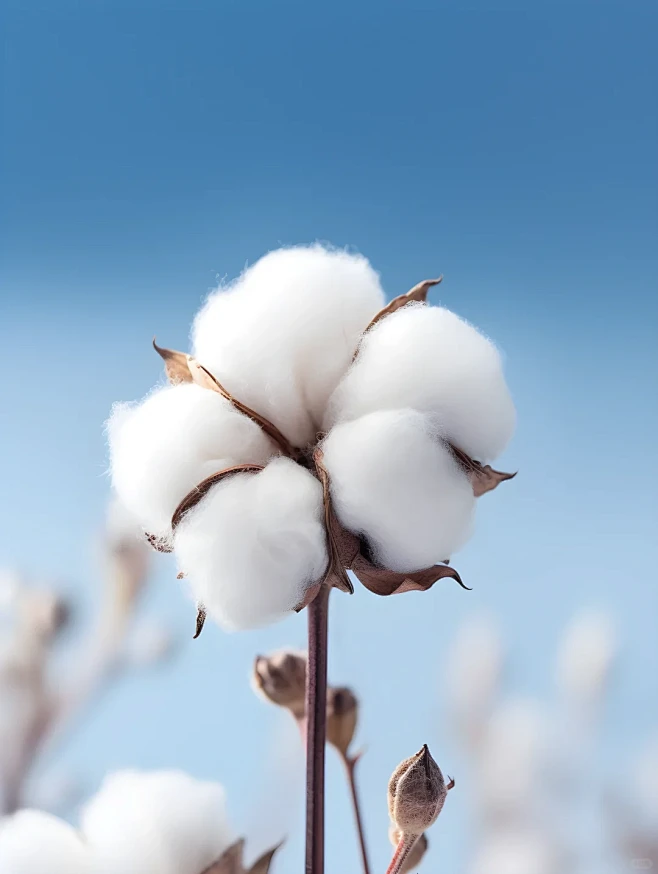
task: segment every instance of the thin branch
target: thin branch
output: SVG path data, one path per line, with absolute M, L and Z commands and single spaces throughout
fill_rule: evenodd
M 345 755 L 341 755 L 346 770 L 346 774 L 351 794 L 358 836 L 364 874 L 370 874 L 370 868 L 360 805 L 356 782 L 356 767 L 361 756 L 360 753 L 353 756 Z
M 306 801 L 306 874 L 324 874 L 324 814 L 327 672 L 328 613 L 331 579 L 323 584 L 318 594 L 308 607 L 308 661 L 306 695 L 306 739 L 307 761 Z

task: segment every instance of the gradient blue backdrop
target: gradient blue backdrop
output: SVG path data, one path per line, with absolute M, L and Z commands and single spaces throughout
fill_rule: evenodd
M 197 2 L 5 2 L 2 131 L 2 391 L 0 535 L 2 563 L 61 578 L 92 606 L 98 573 L 90 542 L 100 527 L 109 487 L 102 424 L 114 400 L 140 397 L 162 375 L 149 341 L 185 348 L 190 319 L 211 286 L 279 244 L 324 240 L 357 248 L 370 258 L 391 296 L 440 271 L 447 279 L 435 297 L 485 329 L 503 347 L 519 413 L 519 432 L 501 465 L 521 474 L 480 505 L 478 534 L 456 563 L 473 593 L 442 583 L 429 594 L 380 600 L 360 588 L 354 597 L 335 596 L 331 632 L 331 678 L 353 684 L 364 699 L 360 739 L 368 748 L 361 774 L 376 871 L 387 864 L 385 785 L 394 764 L 428 740 L 442 765 L 459 778 L 458 761 L 441 706 L 441 660 L 454 629 L 468 613 L 488 608 L 501 615 L 522 691 L 549 690 L 552 652 L 562 626 L 575 609 L 593 603 L 613 610 L 627 645 L 606 739 L 610 762 L 618 767 L 658 719 L 657 589 L 655 535 L 657 131 L 656 6 L 653 2 L 402 4 Z M 272 752 L 286 725 L 250 693 L 246 679 L 255 652 L 304 640 L 304 616 L 259 633 L 227 636 L 210 626 L 167 671 L 118 686 L 66 750 L 66 759 L 95 785 L 106 770 L 122 766 L 178 766 L 225 782 L 233 816 L 259 845 L 285 830 L 292 835 L 281 870 L 299 870 L 301 811 L 298 756 L 293 779 Z M 348 800 L 334 761 L 329 763 L 329 872 L 358 870 Z M 455 871 L 468 843 L 464 795 L 454 794 L 433 834 L 434 870 Z M 187 639 L 195 613 L 163 557 L 150 604 Z M 402 694 L 409 704 L 404 716 L 390 706 Z

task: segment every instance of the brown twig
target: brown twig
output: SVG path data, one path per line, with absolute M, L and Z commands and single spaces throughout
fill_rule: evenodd
M 341 755 L 342 760 L 346 770 L 346 774 L 351 794 L 362 861 L 363 870 L 364 874 L 370 874 L 370 868 L 364 829 L 355 775 L 356 766 L 361 758 L 361 752 L 354 755 Z
M 326 726 L 328 611 L 331 581 L 327 581 L 322 586 L 318 594 L 308 607 L 308 663 L 306 687 L 306 743 L 307 765 L 306 796 L 306 874 L 324 874 L 324 801 Z

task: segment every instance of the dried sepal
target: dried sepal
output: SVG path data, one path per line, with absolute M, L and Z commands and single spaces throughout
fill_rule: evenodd
M 193 381 L 188 362 L 189 357 L 186 353 L 158 346 L 154 337 L 153 340 L 153 347 L 165 362 L 165 370 L 169 383 L 173 385 L 184 383 L 190 383 Z
M 219 393 L 237 409 L 253 421 L 277 444 L 284 455 L 295 460 L 299 457 L 299 451 L 293 447 L 287 439 L 272 422 L 245 405 L 230 394 L 224 387 L 207 369 L 191 356 L 188 356 L 187 361 L 193 382 L 202 387 Z
M 495 470 L 489 465 L 483 465 L 473 459 L 465 453 L 452 445 L 448 444 L 452 454 L 467 474 L 472 484 L 474 496 L 479 497 L 487 492 L 496 488 L 500 483 L 511 479 L 515 477 L 516 473 L 508 473 Z
M 245 840 L 240 838 L 226 850 L 220 857 L 208 867 L 203 870 L 200 874 L 245 874 L 243 860 Z
M 145 535 L 146 540 L 153 549 L 159 552 L 167 554 L 173 552 L 173 549 L 169 543 L 165 540 L 147 532 Z
M 329 562 L 325 580 L 341 590 L 353 595 L 354 589 L 346 570 L 350 563 L 346 561 L 345 551 L 346 547 L 345 534 L 344 530 L 336 518 L 331 502 L 329 476 L 323 464 L 323 451 L 319 448 L 314 451 L 313 458 L 317 474 L 323 489 L 323 498 Z
M 247 874 L 269 874 L 270 868 L 275 855 L 281 847 L 283 843 L 279 843 L 274 847 L 266 852 L 256 860 L 249 870 Z
M 197 639 L 200 635 L 204 627 L 207 616 L 207 612 L 205 606 L 200 603 L 197 606 L 197 612 L 195 632 L 192 639 Z
M 366 557 L 359 553 L 352 564 L 351 569 L 355 575 L 365 587 L 375 594 L 385 596 L 413 591 L 426 591 L 439 580 L 447 578 L 455 580 L 462 588 L 470 590 L 463 582 L 458 572 L 453 568 L 445 564 L 436 565 L 410 573 L 396 572 L 375 566 Z
M 429 292 L 430 288 L 441 283 L 443 279 L 443 275 L 436 279 L 426 280 L 416 285 L 406 293 L 395 298 L 386 306 L 376 314 L 365 329 L 364 334 L 371 330 L 379 321 L 410 303 L 416 302 L 425 303 Z

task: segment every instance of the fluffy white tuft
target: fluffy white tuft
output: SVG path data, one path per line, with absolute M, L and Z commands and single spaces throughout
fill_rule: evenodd
M 175 534 L 175 552 L 195 595 L 217 622 L 228 630 L 256 627 L 281 618 L 301 601 L 307 587 L 321 577 L 327 565 L 326 536 L 323 523 L 323 500 L 321 484 L 307 471 L 288 459 L 278 458 L 270 462 L 263 471 L 255 474 L 236 474 L 213 487 L 200 504 L 184 517 Z
M 564 869 L 564 865 L 560 863 L 559 854 L 553 844 L 542 835 L 532 830 L 516 827 L 508 827 L 489 834 L 477 856 L 471 870 L 473 874 L 557 874 Z
M 504 658 L 502 639 L 498 624 L 489 616 L 477 616 L 464 623 L 459 630 L 450 651 L 447 676 L 450 699 L 450 713 L 462 738 L 470 744 L 477 745 L 481 740 L 501 682 Z
M 617 636 L 613 621 L 607 614 L 591 612 L 576 617 L 566 630 L 559 647 L 556 670 L 558 685 L 571 706 L 585 713 L 589 712 L 601 703 L 617 652 Z
M 82 811 L 82 828 L 94 862 L 93 874 L 198 874 L 215 861 L 233 840 L 233 834 L 227 823 L 224 790 L 219 784 L 196 780 L 179 771 L 142 772 L 125 770 L 107 777 L 98 793 Z
M 314 245 L 276 250 L 263 257 L 231 284 L 212 295 L 197 317 L 193 329 L 193 353 L 232 394 L 275 424 L 294 445 L 302 447 L 313 442 L 321 426 L 327 400 L 348 368 L 362 332 L 385 301 L 378 276 L 364 257 Z
M 517 698 L 504 701 L 494 712 L 488 724 L 481 751 L 478 787 L 481 803 L 490 811 L 510 813 L 516 815 L 528 812 L 537 796 L 537 789 L 545 778 L 550 762 L 554 758 L 551 746 L 549 722 L 542 705 L 531 699 Z
M 364 337 L 357 360 L 332 397 L 324 424 L 326 430 L 337 421 L 351 420 L 375 410 L 409 407 L 435 415 L 445 436 L 459 448 L 480 461 L 491 460 L 502 452 L 512 435 L 515 424 L 515 411 L 503 374 L 500 354 L 494 345 L 469 324 L 447 309 L 420 305 L 409 305 L 384 319 Z
M 0 871 L 4 874 L 74 874 L 96 874 L 85 846 L 78 832 L 65 822 L 49 814 L 34 810 L 23 810 L 0 822 Z
M 411 572 L 446 560 L 465 542 L 470 533 L 475 501 L 470 483 L 437 433 L 430 418 L 414 410 L 404 409 L 372 413 L 354 421 L 336 426 L 323 442 L 324 462 L 329 474 L 334 508 L 341 522 L 349 529 L 364 536 L 372 547 L 376 563 L 393 570 Z
M 166 539 L 171 533 L 171 517 L 182 498 L 205 478 L 227 467 L 243 463 L 263 464 L 276 452 L 272 443 L 257 425 L 215 392 L 189 383 L 158 389 L 137 405 L 115 405 L 108 426 L 113 483 L 119 497 L 149 533 Z

